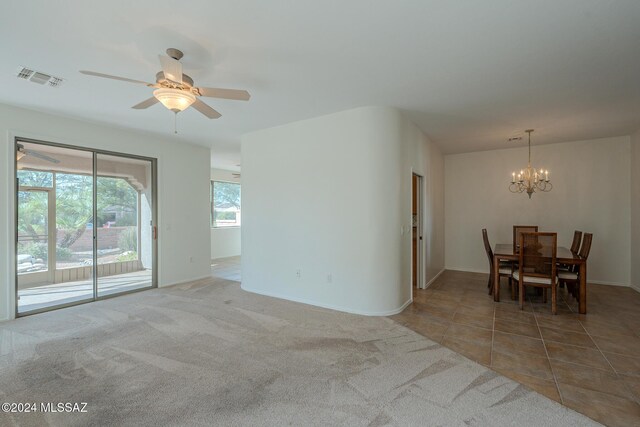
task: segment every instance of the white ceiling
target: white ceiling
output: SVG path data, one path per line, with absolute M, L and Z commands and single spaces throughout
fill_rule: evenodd
M 172 113 L 158 105 L 145 110 L 133 110 L 129 107 L 151 96 L 151 88 L 81 75 L 77 70 L 86 69 L 152 82 L 158 69 L 157 56 L 170 46 L 184 50 L 184 71 L 195 79 L 196 85 L 248 89 L 253 96 L 249 102 L 207 99 L 208 103 L 222 113 L 222 119 L 208 120 L 192 109 L 179 114 L 177 143 L 187 141 L 211 147 L 215 166 L 233 170 L 239 161 L 240 135 L 252 131 L 360 106 L 385 105 L 403 109 L 446 154 L 507 147 L 506 138 L 532 126 L 534 144 L 629 134 L 640 127 L 640 0 L 435 1 L 329 0 L 140 1 L 25 1 L 3 0 L 0 4 L 0 39 L 2 43 L 0 102 L 116 125 L 172 135 Z M 11 77 L 20 65 L 65 78 L 63 86 L 55 90 Z

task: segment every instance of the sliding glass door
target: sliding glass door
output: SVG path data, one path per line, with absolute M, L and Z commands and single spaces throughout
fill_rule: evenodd
M 155 186 L 155 160 L 35 141 L 16 139 L 16 315 L 23 315 L 95 300 L 101 298 L 155 286 L 156 244 L 153 233 L 156 215 L 154 202 Z
M 113 155 L 106 155 L 97 153 L 97 218 L 96 222 L 97 240 L 97 292 L 99 297 L 129 290 L 152 287 L 153 265 L 153 215 L 152 164 L 150 160 L 134 159 Z

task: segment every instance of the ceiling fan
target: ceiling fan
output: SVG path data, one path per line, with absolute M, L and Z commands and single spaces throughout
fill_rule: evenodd
M 154 84 L 142 81 L 90 71 L 82 70 L 80 72 L 87 75 L 146 85 L 155 89 L 152 97 L 133 106 L 132 109 L 145 109 L 159 102 L 176 114 L 191 106 L 210 119 L 215 119 L 222 117 L 220 113 L 202 101 L 197 97 L 207 97 L 246 101 L 250 99 L 250 94 L 245 90 L 198 87 L 194 86 L 194 82 L 192 78 L 182 72 L 182 64 L 178 61 L 184 56 L 180 50 L 173 48 L 166 49 L 167 55 L 158 55 L 162 70 L 156 74 L 156 83 Z
M 26 149 L 23 144 L 17 144 L 16 160 L 19 161 L 26 156 L 30 156 L 34 157 L 56 164 L 60 163 L 60 160 L 54 158 L 37 151 Z

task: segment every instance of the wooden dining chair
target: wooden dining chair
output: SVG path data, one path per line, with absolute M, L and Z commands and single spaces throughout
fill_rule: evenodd
M 558 271 L 558 278 L 561 284 L 566 284 L 567 288 L 574 298 L 579 299 L 579 270 L 576 266 L 572 266 L 573 268 L 569 270 L 562 270 Z M 591 249 L 593 234 L 591 233 L 584 233 L 578 256 L 587 260 Z
M 488 234 L 486 229 L 482 229 L 482 233 L 486 254 L 489 259 L 490 269 L 489 281 L 488 282 L 489 294 L 492 294 L 494 290 L 493 288 L 494 280 L 494 261 L 493 252 L 488 238 Z M 503 277 L 507 277 L 509 280 L 509 285 L 512 299 L 515 299 L 515 286 L 513 280 L 512 281 L 513 266 L 511 263 L 505 262 L 501 262 L 499 269 L 499 278 Z
M 546 302 L 546 290 L 550 288 L 552 304 L 551 310 L 554 315 L 557 313 L 557 285 L 558 283 L 556 262 L 557 258 L 557 233 L 541 232 L 520 232 L 520 246 L 518 270 L 513 272 L 513 277 L 518 283 L 518 287 L 520 308 L 523 309 L 524 303 L 525 287 L 530 286 L 538 288 L 543 288 L 544 302 Z
M 518 253 L 520 238 L 520 234 L 524 232 L 538 232 L 538 226 L 513 225 L 513 252 Z
M 574 232 L 573 240 L 571 245 L 570 250 L 573 254 L 577 254 L 579 250 L 582 238 L 582 231 L 576 230 Z M 563 264 L 558 264 L 558 274 L 563 271 L 573 271 L 571 270 L 574 266 Z M 565 284 L 563 281 L 559 281 L 559 287 L 564 289 Z
M 582 236 L 583 233 L 581 231 L 575 230 L 573 239 L 570 250 L 573 254 L 578 253 L 580 247 Z

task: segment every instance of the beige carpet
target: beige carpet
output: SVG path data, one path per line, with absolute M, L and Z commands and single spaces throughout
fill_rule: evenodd
M 517 425 L 589 426 L 598 424 L 385 318 L 361 317 L 246 293 L 240 289 L 238 282 L 213 279 L 130 295 L 29 317 L 0 324 L 0 402 L 87 402 L 87 413 L 60 413 L 0 414 L 0 425 L 154 425 L 407 425 L 482 426 Z

